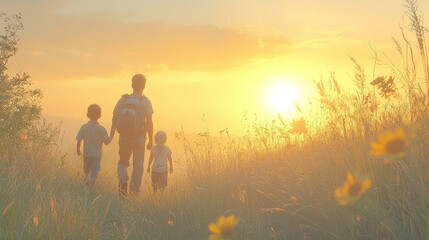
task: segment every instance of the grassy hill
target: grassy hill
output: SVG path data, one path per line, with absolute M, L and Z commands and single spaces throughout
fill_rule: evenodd
M 403 65 L 391 65 L 392 72 L 374 79 L 367 78 L 364 70 L 356 63 L 355 81 L 356 89 L 349 91 L 343 89 L 333 74 L 325 80 L 315 81 L 319 91 L 317 112 L 302 114 L 302 118 L 290 122 L 280 118 L 266 122 L 248 123 L 248 135 L 239 137 L 210 133 L 190 136 L 181 132 L 169 132 L 168 145 L 172 146 L 176 171 L 169 179 L 169 186 L 164 194 L 153 194 L 150 190 L 148 174 L 144 173 L 142 193 L 123 201 L 118 198 L 116 177 L 117 141 L 105 148 L 100 175 L 92 192 L 85 187 L 81 159 L 74 152 L 74 142 L 70 139 L 71 151 L 60 145 L 61 131 L 54 126 L 36 121 L 40 116 L 40 106 L 29 104 L 27 97 L 40 98 L 37 91 L 25 89 L 24 94 L 18 95 L 19 86 L 29 84 L 27 76 L 21 75 L 14 80 L 2 70 L 1 74 L 0 183 L 0 239 L 207 239 L 211 233 L 207 227 L 221 216 L 236 215 L 240 220 L 234 231 L 234 239 L 410 239 L 429 239 L 429 125 L 428 108 L 429 70 L 426 33 L 411 1 L 407 1 L 410 19 L 418 45 L 414 47 L 407 38 L 397 44 L 398 50 L 408 61 Z M 13 56 L 13 50 L 2 48 L 3 57 Z M 12 40 L 7 44 L 14 46 L 13 34 L 6 33 Z M 83 124 L 73 121 L 76 128 Z

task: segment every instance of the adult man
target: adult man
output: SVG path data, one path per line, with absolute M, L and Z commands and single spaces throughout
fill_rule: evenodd
M 153 109 L 150 100 L 142 94 L 146 83 L 146 78 L 141 74 L 136 74 L 132 79 L 132 85 L 133 93 L 123 95 L 119 100 L 116 105 L 113 113 L 111 135 L 112 139 L 116 130 L 119 134 L 119 159 L 117 172 L 119 180 L 119 194 L 121 198 L 127 196 L 128 178 L 127 168 L 130 164 L 129 159 L 133 154 L 133 169 L 129 189 L 130 194 L 140 192 L 141 181 L 142 179 L 145 149 L 146 133 L 147 133 L 149 140 L 147 145 L 147 149 L 151 149 L 153 142 L 153 124 L 152 119 Z

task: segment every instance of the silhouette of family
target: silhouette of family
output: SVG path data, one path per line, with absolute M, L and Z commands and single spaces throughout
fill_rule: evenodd
M 124 198 L 131 194 L 138 194 L 140 190 L 142 179 L 145 150 L 147 149 L 151 151 L 147 171 L 151 175 L 152 187 L 155 194 L 158 190 L 163 193 L 167 185 L 168 173 L 173 174 L 173 167 L 170 148 L 166 146 L 167 136 L 164 131 L 159 131 L 153 136 L 153 125 L 152 118 L 153 110 L 151 102 L 143 93 L 146 83 L 146 77 L 141 74 L 136 74 L 132 79 L 132 93 L 123 95 L 118 101 L 113 112 L 112 124 L 109 136 L 105 128 L 98 123 L 98 120 L 101 116 L 101 108 L 98 104 L 93 104 L 88 107 L 87 117 L 91 120 L 82 126 L 79 131 L 76 138 L 77 142 L 77 155 L 83 156 L 84 166 L 84 172 L 88 180 L 86 184 L 91 190 L 94 185 L 100 168 L 103 142 L 106 146 L 111 142 L 116 132 L 119 132 L 119 159 L 117 167 L 118 185 L 118 190 L 120 198 Z M 132 163 L 133 167 L 130 180 L 128 173 L 131 155 L 133 156 Z M 80 149 L 83 141 L 83 155 Z M 155 140 L 155 145 L 153 146 L 153 137 Z M 168 161 L 170 168 L 168 168 L 167 161 Z M 128 179 L 130 182 L 128 186 Z

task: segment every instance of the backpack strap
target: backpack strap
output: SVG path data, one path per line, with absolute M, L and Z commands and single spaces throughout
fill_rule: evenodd
M 133 98 L 138 99 L 139 103 L 142 104 L 143 104 L 143 100 L 148 97 L 144 96 L 146 95 L 136 95 L 138 96 L 134 95 L 134 96 L 130 94 L 126 94 L 122 96 L 125 97 L 125 101 L 126 101 L 130 98 Z
M 129 98 L 130 94 L 126 94 L 122 95 L 122 97 L 125 101 Z

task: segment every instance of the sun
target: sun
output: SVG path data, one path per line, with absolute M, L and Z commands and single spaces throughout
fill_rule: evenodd
M 283 113 L 289 113 L 295 111 L 295 103 L 298 99 L 298 92 L 294 86 L 288 82 L 284 82 L 280 81 L 281 82 L 276 82 L 272 84 L 267 88 L 266 95 L 266 102 L 271 111 L 282 114 Z

